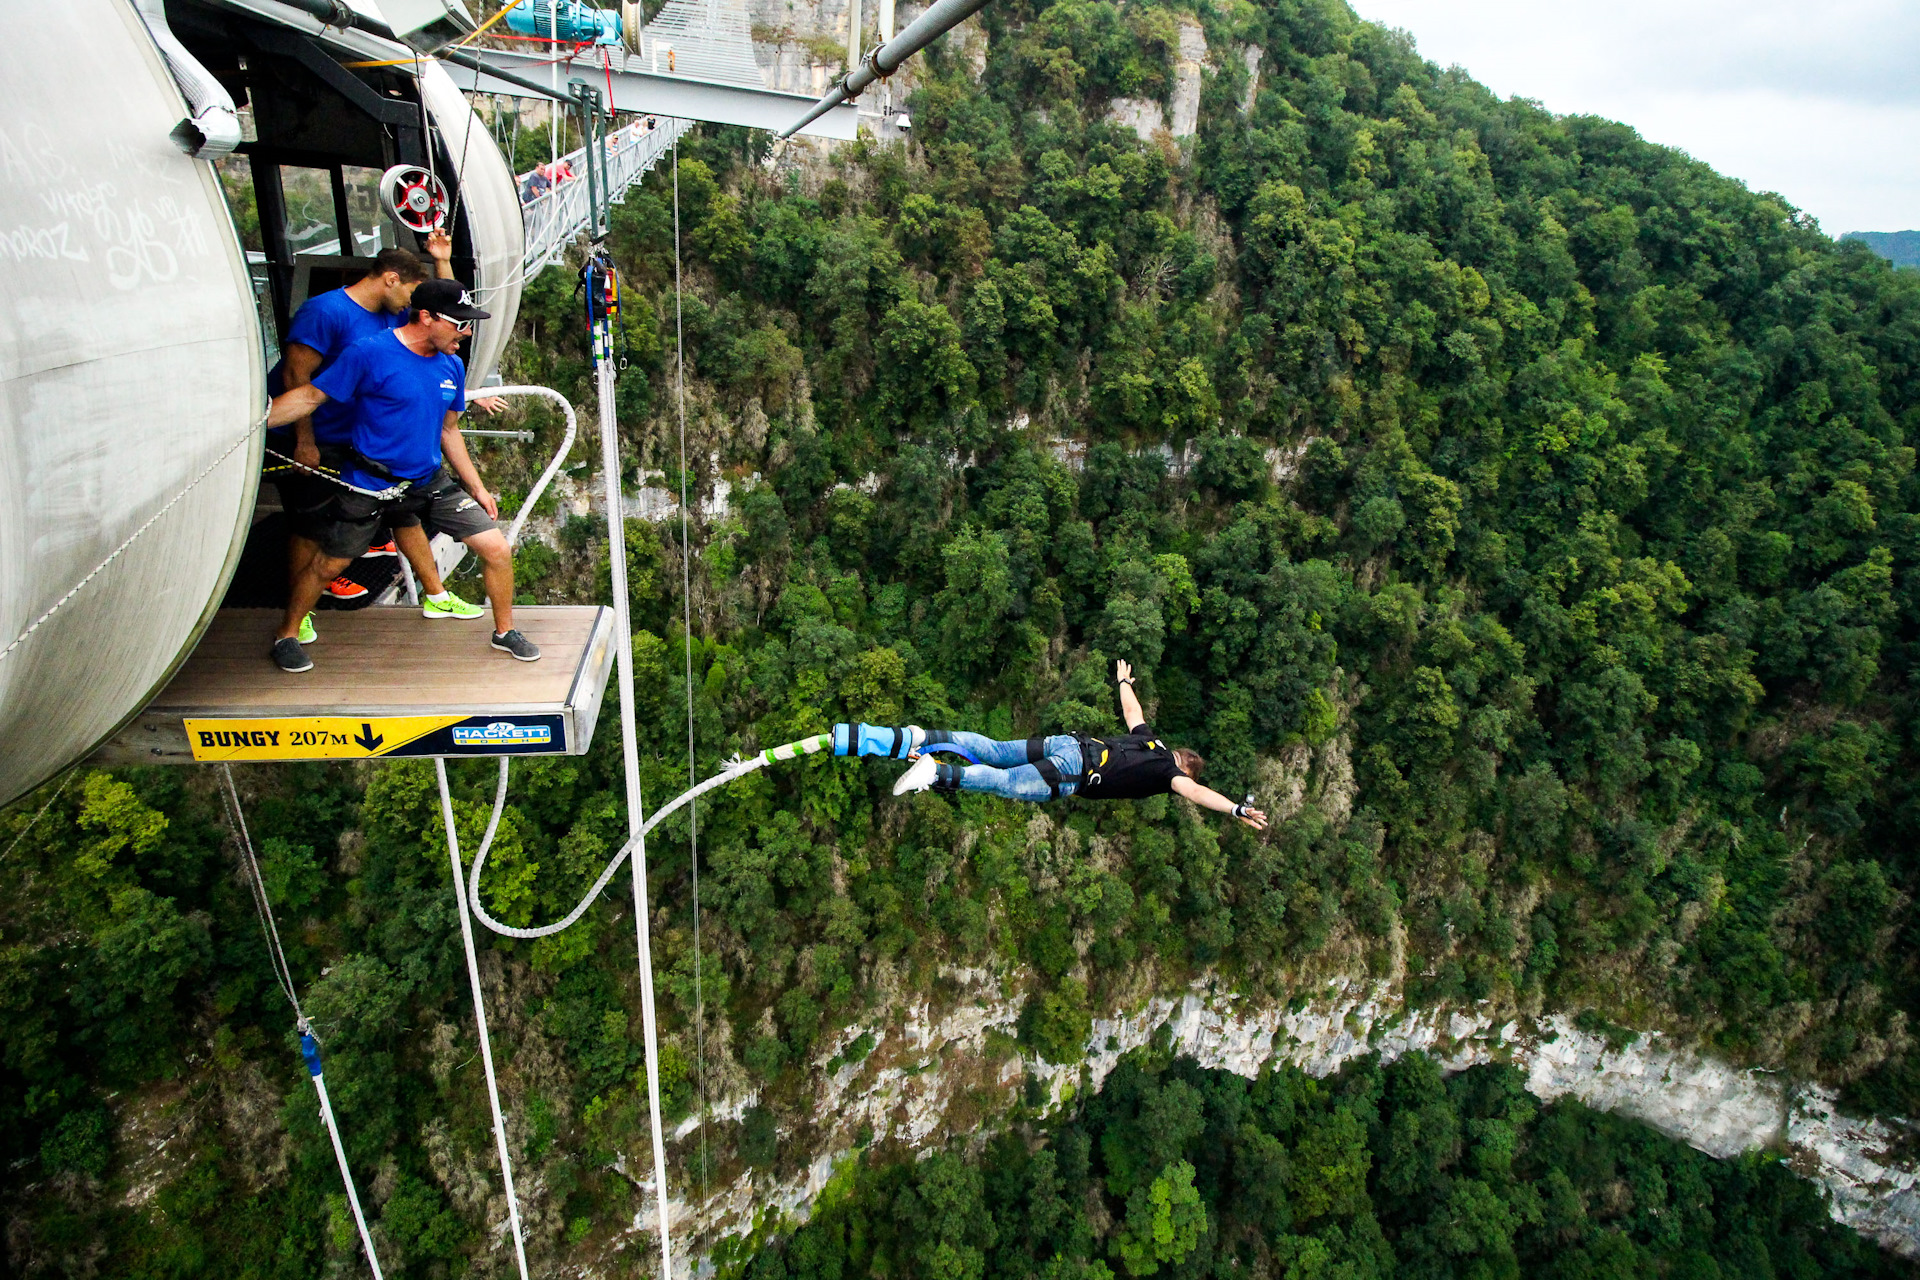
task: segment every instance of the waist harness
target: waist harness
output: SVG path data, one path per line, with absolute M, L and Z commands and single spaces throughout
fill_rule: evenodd
M 1086 734 L 1077 732 L 1073 735 L 1079 745 L 1082 763 L 1081 771 L 1072 775 L 1064 774 L 1044 753 L 1045 737 L 1039 734 L 1026 739 L 1027 763 L 1032 765 L 1050 788 L 1049 800 L 1059 799 L 1061 785 L 1069 783 L 1074 784 L 1077 790 L 1100 781 L 1099 769 L 1107 763 L 1110 751 L 1102 741 Z M 1098 747 L 1097 760 L 1094 754 L 1094 747 Z
M 428 482 L 408 480 L 398 476 L 383 464 L 374 461 L 350 445 L 346 450 L 344 460 L 350 461 L 353 466 L 385 482 L 393 488 L 403 491 Z

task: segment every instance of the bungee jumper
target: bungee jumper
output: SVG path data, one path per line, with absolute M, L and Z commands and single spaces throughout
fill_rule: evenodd
M 1074 794 L 1086 799 L 1139 799 L 1170 793 L 1234 818 L 1255 830 L 1265 830 L 1268 817 L 1249 803 L 1237 803 L 1197 781 L 1205 762 L 1195 750 L 1167 745 L 1151 727 L 1136 696 L 1131 664 L 1123 660 L 1116 662 L 1116 681 L 1126 734 L 1103 737 L 1081 734 L 1061 734 L 1000 741 L 972 732 L 841 723 L 834 726 L 831 736 L 835 755 L 877 756 L 914 762 L 893 786 L 895 796 L 926 790 L 982 792 L 1013 800 L 1039 803 Z M 935 752 L 961 756 L 965 764 L 937 760 Z

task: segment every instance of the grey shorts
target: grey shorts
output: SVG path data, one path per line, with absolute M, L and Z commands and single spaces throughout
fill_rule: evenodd
M 443 532 L 455 540 L 463 542 L 479 534 L 502 528 L 467 491 L 450 469 L 444 466 L 427 487 L 428 492 L 423 514 L 426 533 L 429 537 Z

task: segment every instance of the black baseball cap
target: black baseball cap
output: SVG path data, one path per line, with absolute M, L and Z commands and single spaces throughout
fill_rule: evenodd
M 413 292 L 409 305 L 415 310 L 426 310 L 451 320 L 467 321 L 491 318 L 489 312 L 476 306 L 466 287 L 456 280 L 433 278 L 420 283 Z

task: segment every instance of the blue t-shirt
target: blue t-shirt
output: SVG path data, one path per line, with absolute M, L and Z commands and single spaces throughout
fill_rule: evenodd
M 334 401 L 352 408 L 352 446 L 366 459 L 385 467 L 397 478 L 421 483 L 433 476 L 441 464 L 440 438 L 447 411 L 464 411 L 464 365 L 459 357 L 447 354 L 417 355 L 391 332 L 361 340 L 345 350 L 312 384 Z M 348 483 L 365 489 L 382 490 L 391 482 L 351 466 L 343 474 Z
M 286 337 L 287 344 L 301 344 L 320 354 L 321 361 L 315 372 L 316 379 L 349 347 L 362 340 L 404 326 L 409 314 L 367 310 L 341 288 L 312 297 L 295 314 Z M 329 401 L 311 415 L 315 442 L 322 446 L 347 444 L 351 438 L 354 411 L 345 405 Z M 283 359 L 269 373 L 269 394 L 278 395 L 284 388 Z

